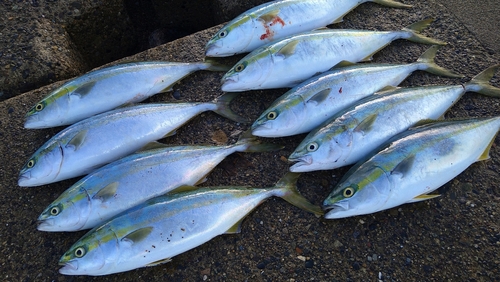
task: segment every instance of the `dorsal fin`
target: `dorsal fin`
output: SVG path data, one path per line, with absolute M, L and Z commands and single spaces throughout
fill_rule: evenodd
M 84 141 L 87 134 L 88 130 L 82 130 L 77 134 L 67 143 L 66 147 L 73 147 L 73 148 L 76 152 L 76 149 L 77 151 Z
M 328 97 L 331 92 L 331 88 L 327 88 L 313 95 L 307 102 L 307 103 L 312 102 L 317 103 L 315 104 L 319 104 L 321 103 Z
M 131 241 L 132 243 L 136 243 L 141 241 L 148 237 L 151 232 L 152 232 L 153 228 L 154 227 L 145 227 L 136 230 L 128 234 L 121 239 L 123 241 Z
M 99 199 L 104 202 L 105 201 L 110 198 L 114 197 L 114 196 L 116 193 L 119 183 L 120 182 L 114 182 L 110 184 L 98 191 L 92 198 L 95 199 Z

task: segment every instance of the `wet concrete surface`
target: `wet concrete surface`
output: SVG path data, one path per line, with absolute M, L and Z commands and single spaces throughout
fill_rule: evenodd
M 61 255 L 85 233 L 45 233 L 36 230 L 36 219 L 41 211 L 73 183 L 75 179 L 39 187 L 23 188 L 17 186 L 17 175 L 22 166 L 35 150 L 61 129 L 27 130 L 22 127 L 25 112 L 41 98 L 63 82 L 57 82 L 0 103 L 0 136 L 4 141 L 0 149 L 0 186 L 2 190 L 0 197 L 0 276 L 5 281 L 136 281 L 140 280 L 181 281 L 475 281 L 498 281 L 500 259 L 499 184 L 500 140 L 497 136 L 490 153 L 491 160 L 475 164 L 438 190 L 442 197 L 419 203 L 405 205 L 375 214 L 338 220 L 319 219 L 278 199 L 271 199 L 252 212 L 244 222 L 240 234 L 220 236 L 199 247 L 173 258 L 171 263 L 104 277 L 74 277 L 59 275 L 57 262 Z M 439 51 L 436 60 L 438 64 L 465 75 L 464 79 L 449 79 L 418 72 L 407 79 L 402 86 L 417 86 L 431 84 L 462 84 L 485 68 L 500 62 L 500 55 L 488 48 L 447 8 L 433 1 L 404 1 L 415 6 L 410 10 L 396 10 L 370 3 L 364 4 L 345 17 L 344 22 L 334 27 L 380 30 L 396 30 L 429 16 L 437 19 L 423 34 L 450 43 Z M 271 186 L 285 174 L 289 166 L 284 160 L 306 135 L 296 137 L 261 140 L 286 145 L 282 151 L 268 153 L 236 154 L 229 157 L 209 175 L 203 186 L 232 185 Z M 249 124 L 237 124 L 212 113 L 203 113 L 178 130 L 176 135 L 162 141 L 173 144 L 216 144 L 214 134 L 222 132 L 229 137 L 228 144 L 236 141 L 232 134 L 248 128 Z M 127 58 L 122 61 L 164 60 L 190 62 L 203 59 L 203 45 L 218 28 L 212 28 Z M 174 92 L 157 95 L 148 101 L 209 101 L 222 94 L 219 81 L 223 73 L 199 72 L 187 78 L 174 87 Z M 299 190 L 314 203 L 320 204 L 347 169 L 334 170 L 301 174 L 298 184 Z M 445 118 L 500 115 L 500 100 L 468 93 L 447 113 Z M 244 92 L 233 103 L 233 110 L 253 120 L 286 89 Z M 415 61 L 428 46 L 398 40 L 375 55 L 374 62 L 408 63 Z M 500 87 L 500 75 L 496 75 L 491 84 Z M 227 63 L 234 64 L 238 58 L 228 58 Z

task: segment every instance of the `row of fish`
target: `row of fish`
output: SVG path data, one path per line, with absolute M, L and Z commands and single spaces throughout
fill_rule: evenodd
M 271 196 L 277 196 L 305 210 L 320 215 L 324 212 L 300 195 L 295 186 L 297 174 L 289 173 L 272 188 L 214 187 L 210 188 L 193 188 L 226 156 L 235 152 L 258 152 L 278 150 L 280 146 L 258 142 L 254 136 L 279 137 L 311 132 L 288 159 L 294 163 L 290 171 L 301 172 L 335 168 L 356 163 L 323 203 L 327 218 L 338 218 L 375 212 L 402 204 L 436 197 L 428 194 L 453 178 L 475 161 L 487 159 L 489 150 L 500 125 L 500 118 L 453 121 L 421 121 L 440 118 L 467 90 L 498 98 L 500 89 L 487 84 L 499 66 L 486 69 L 464 86 L 431 86 L 393 89 L 415 70 L 422 70 L 442 76 L 462 77 L 435 64 L 434 59 L 439 46 L 432 46 L 414 64 L 351 64 L 366 60 L 395 39 L 406 39 L 420 43 L 444 45 L 441 41 L 418 34 L 431 23 L 430 18 L 397 31 L 380 32 L 374 31 L 317 29 L 341 20 L 345 14 L 364 1 L 310 1 L 282 0 L 264 4 L 248 11 L 227 24 L 206 45 L 206 55 L 215 57 L 251 52 L 230 69 L 209 60 L 198 63 L 148 62 L 125 64 L 94 71 L 64 84 L 32 108 L 27 115 L 25 128 L 42 128 L 72 124 L 49 140 L 31 157 L 22 169 L 19 178 L 19 186 L 37 186 L 87 174 L 47 207 L 38 218 L 38 229 L 44 231 L 74 231 L 93 228 L 64 254 L 60 261 L 62 274 L 104 275 L 162 263 L 221 234 L 238 232 L 241 220 L 259 204 Z M 157 93 L 171 90 L 174 83 L 198 70 L 228 71 L 221 80 L 223 91 L 236 92 L 257 89 L 293 87 L 271 105 L 240 138 L 236 144 L 224 146 L 167 146 L 153 141 L 174 134 L 176 129 L 203 111 L 214 111 L 236 122 L 247 122 L 230 110 L 229 104 L 238 93 L 227 93 L 210 103 L 144 104 L 116 108 L 121 105 L 139 102 Z M 391 0 L 374 0 L 373 2 L 399 8 L 411 7 Z

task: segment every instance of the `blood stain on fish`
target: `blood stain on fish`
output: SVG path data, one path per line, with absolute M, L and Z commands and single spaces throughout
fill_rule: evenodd
M 266 31 L 265 33 L 260 36 L 260 40 L 271 39 L 273 38 L 274 32 L 269 28 L 278 23 L 281 24 L 282 28 L 285 24 L 285 22 L 278 16 L 277 16 L 271 20 L 268 26 L 268 22 L 264 23 L 264 27 Z

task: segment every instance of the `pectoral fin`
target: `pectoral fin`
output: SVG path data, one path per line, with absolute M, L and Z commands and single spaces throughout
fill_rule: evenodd
M 90 81 L 92 82 L 85 83 L 83 84 L 79 87 L 74 90 L 71 94 L 71 95 L 75 95 L 81 97 L 82 97 L 89 93 L 96 83 L 96 81 Z
M 401 178 L 403 178 L 408 171 L 411 170 L 412 167 L 416 156 L 412 155 L 406 158 L 402 161 L 391 171 L 391 175 L 395 175 L 396 174 L 401 175 Z
M 331 92 L 331 88 L 327 88 L 313 95 L 307 102 L 308 103 L 313 102 L 311 103 L 319 104 L 323 102 L 328 97 Z
M 75 151 L 79 149 L 79 148 L 83 143 L 87 134 L 88 130 L 83 130 L 77 134 L 68 142 L 66 146 L 67 148 L 71 148 L 72 147 Z
M 261 15 L 258 19 L 266 23 L 274 21 L 272 20 L 277 17 L 280 11 L 278 8 L 277 10 L 273 10 L 265 14 Z
M 141 228 L 134 231 L 128 234 L 120 240 L 125 241 L 129 241 L 133 243 L 136 243 L 141 241 L 148 237 L 149 235 L 152 231 L 153 227 L 144 227 L 146 228 Z
M 118 186 L 119 183 L 118 182 L 114 182 L 110 184 L 98 191 L 92 198 L 95 199 L 99 199 L 103 202 L 113 197 L 116 193 Z
M 276 54 L 276 55 L 283 56 L 285 59 L 294 54 L 295 52 L 296 47 L 299 42 L 298 40 L 295 40 L 291 41 L 281 48 Z
M 365 134 L 372 130 L 372 127 L 377 118 L 377 114 L 372 114 L 363 120 L 354 130 L 354 132 L 360 132 L 364 134 L 362 135 L 367 135 Z
M 243 219 L 241 219 L 225 232 L 225 234 L 233 234 L 240 233 L 241 231 L 241 226 Z
M 413 203 L 418 202 L 435 198 L 441 196 L 438 194 L 430 194 L 432 195 L 426 194 L 422 194 L 424 195 L 420 195 L 416 197 L 415 197 L 407 202 L 405 203 Z

